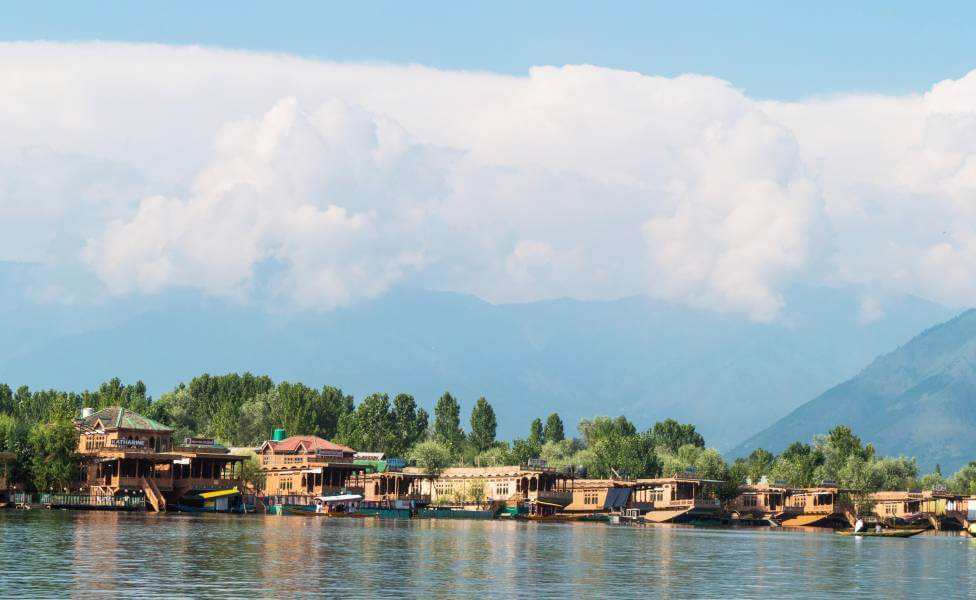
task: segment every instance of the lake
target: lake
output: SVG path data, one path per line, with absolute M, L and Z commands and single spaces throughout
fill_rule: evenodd
M 957 534 L 926 534 L 907 539 L 853 539 L 826 532 L 802 532 L 772 529 L 614 526 L 600 523 L 546 524 L 495 521 L 332 519 L 273 516 L 202 515 L 0 510 L 0 597 L 308 597 L 324 595 L 348 597 L 565 597 L 596 598 L 650 596 L 725 598 L 816 598 L 841 594 L 864 598 L 889 598 L 923 594 L 940 598 L 967 597 L 976 592 L 976 540 Z

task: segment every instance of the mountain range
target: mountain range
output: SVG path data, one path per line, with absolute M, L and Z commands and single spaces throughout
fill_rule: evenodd
M 328 312 L 285 312 L 186 295 L 130 298 L 85 306 L 19 301 L 10 294 L 0 295 L 0 380 L 11 385 L 78 390 L 92 388 L 112 377 L 144 381 L 155 397 L 200 373 L 252 372 L 315 386 L 335 385 L 358 397 L 375 392 L 411 392 L 428 411 L 446 389 L 460 398 L 465 415 L 478 397 L 485 395 L 496 409 L 501 439 L 527 435 L 529 420 L 559 411 L 571 431 L 581 417 L 625 414 L 642 429 L 667 416 L 696 424 L 710 445 L 726 450 L 782 418 L 806 400 L 858 372 L 867 362 L 953 314 L 950 309 L 912 297 L 886 298 L 884 315 L 867 323 L 859 315 L 860 300 L 851 292 L 827 288 L 803 288 L 789 292 L 787 316 L 775 323 L 757 323 L 740 316 L 711 312 L 640 296 L 612 301 L 551 300 L 521 304 L 494 305 L 468 295 L 400 288 L 374 300 Z M 811 435 L 795 430 L 803 442 Z
M 832 388 L 801 406 L 734 449 L 730 456 L 746 455 L 758 446 L 777 453 L 795 440 L 808 441 L 817 433 L 824 433 L 836 424 L 848 424 L 863 440 L 873 442 L 879 454 L 914 456 L 925 473 L 939 464 L 943 473 L 951 473 L 976 457 L 976 310 L 969 310 L 946 322 L 928 329 L 897 349 L 878 358 L 856 376 Z

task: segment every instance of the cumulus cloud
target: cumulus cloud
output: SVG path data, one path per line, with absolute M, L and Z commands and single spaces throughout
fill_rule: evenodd
M 976 217 L 971 199 L 976 186 L 976 74 L 936 84 L 927 93 L 900 97 L 849 95 L 786 103 L 754 100 L 727 82 L 698 74 L 666 78 L 589 66 L 539 67 L 522 77 L 386 65 L 335 64 L 277 55 L 154 45 L 0 43 L 0 212 L 5 229 L 27 221 L 39 234 L 28 254 L 47 260 L 53 247 L 79 255 L 92 275 L 112 294 L 150 294 L 173 288 L 324 310 L 374 296 L 400 282 L 473 293 L 493 301 L 524 301 L 547 297 L 611 298 L 640 292 L 769 321 L 784 314 L 784 287 L 797 282 L 859 285 L 859 289 L 908 292 L 959 305 L 976 301 Z M 26 148 L 39 148 L 65 160 L 43 162 L 43 176 L 16 179 Z M 867 320 L 884 310 L 872 300 L 862 310 Z M 78 169 L 80 159 L 103 167 Z

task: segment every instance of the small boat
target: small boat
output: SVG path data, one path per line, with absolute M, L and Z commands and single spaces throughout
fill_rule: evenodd
M 313 506 L 311 510 L 307 509 L 289 506 L 282 506 L 282 514 L 309 517 L 345 518 L 369 518 L 377 515 L 355 512 L 342 512 L 338 511 L 330 512 L 321 512 L 314 510 Z
M 921 533 L 925 531 L 925 529 L 899 529 L 895 530 L 883 530 L 879 532 L 873 531 L 863 531 L 859 532 L 849 531 L 842 531 L 836 533 L 839 535 L 846 536 L 869 537 L 907 538 Z

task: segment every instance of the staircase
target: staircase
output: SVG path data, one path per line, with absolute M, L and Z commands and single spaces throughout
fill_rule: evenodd
M 153 479 L 143 477 L 141 480 L 142 488 L 149 504 L 155 512 L 166 512 L 166 501 L 164 497 Z

